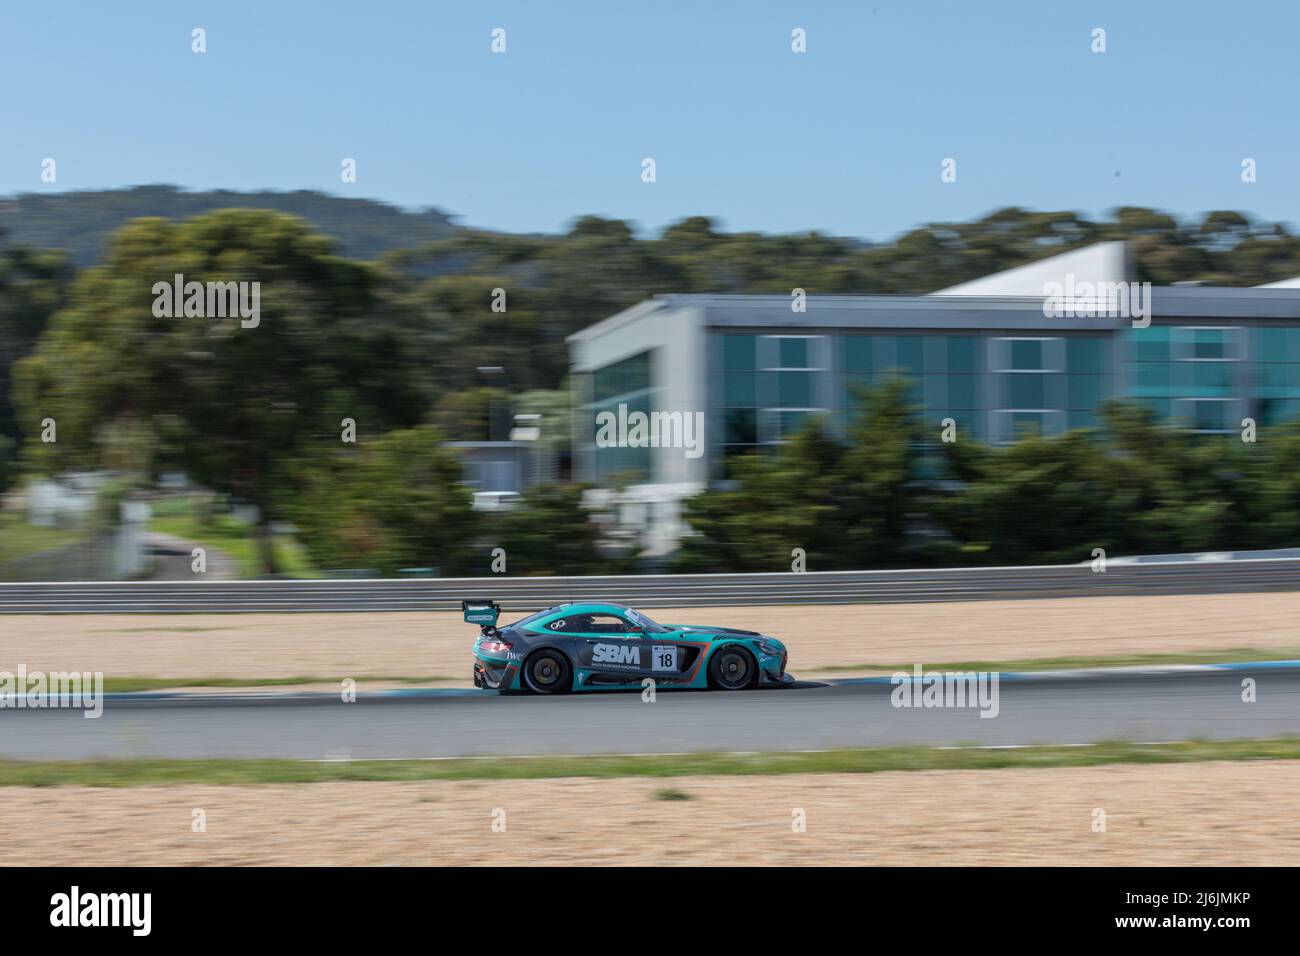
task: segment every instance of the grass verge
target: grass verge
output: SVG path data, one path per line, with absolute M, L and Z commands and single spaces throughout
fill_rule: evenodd
M 238 562 L 242 576 L 249 578 L 258 576 L 261 571 L 255 527 L 229 515 L 216 515 L 206 521 L 200 520 L 188 504 L 181 501 L 156 506 L 149 525 L 151 531 L 167 534 L 225 552 Z M 311 563 L 302 545 L 294 538 L 280 535 L 271 538 L 277 566 L 282 574 L 295 578 L 315 578 L 320 576 Z
M 0 565 L 43 552 L 67 547 L 89 539 L 88 531 L 29 525 L 23 514 L 15 512 L 0 512 Z
M 319 684 L 339 685 L 342 679 L 338 676 L 303 676 L 252 678 L 197 677 L 190 678 L 114 677 L 105 676 L 103 690 L 107 693 L 119 693 L 197 688 L 257 688 Z M 441 675 L 409 676 L 362 675 L 352 678 L 359 684 L 374 682 L 410 684 L 421 684 L 453 681 L 458 679 Z
M 189 784 L 226 785 L 299 784 L 339 781 L 431 781 L 435 780 L 640 777 L 663 778 L 691 775 L 765 775 L 803 773 L 867 773 L 898 771 L 1089 767 L 1107 764 L 1164 764 L 1206 761 L 1300 759 L 1300 737 L 1251 740 L 1200 741 L 1160 744 L 1109 742 L 1077 747 L 1039 746 L 1014 749 L 892 748 L 781 753 L 704 753 L 684 755 L 608 756 L 595 755 L 433 760 L 322 762 L 287 760 L 165 760 L 143 759 L 63 762 L 0 761 L 0 786 L 60 786 L 122 787 Z

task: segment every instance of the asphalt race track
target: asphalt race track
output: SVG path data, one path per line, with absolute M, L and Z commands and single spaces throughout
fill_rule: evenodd
M 102 718 L 88 719 L 76 710 L 0 710 L 0 757 L 33 760 L 80 759 L 98 757 L 280 757 L 305 759 L 430 758 L 462 756 L 828 749 L 891 745 L 1017 745 L 1121 740 L 1155 742 L 1204 738 L 1251 738 L 1300 734 L 1300 668 L 1259 669 L 1001 681 L 998 717 L 981 718 L 977 709 L 908 709 L 892 707 L 888 683 L 806 684 L 788 688 L 733 693 L 660 691 L 656 703 L 644 703 L 637 691 L 551 697 L 501 697 L 489 691 L 449 691 L 342 702 L 332 698 L 107 700 Z M 1241 701 L 1242 679 L 1249 676 L 1257 681 L 1257 702 Z

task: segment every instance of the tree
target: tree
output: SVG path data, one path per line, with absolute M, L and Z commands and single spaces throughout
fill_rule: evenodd
M 1300 547 L 1300 419 L 1261 430 L 1256 443 L 1241 450 L 1246 460 L 1242 482 L 1242 497 L 1244 517 L 1249 529 L 1246 535 L 1255 549 Z
M 709 572 L 790 571 L 796 549 L 802 549 L 809 569 L 826 570 L 895 566 L 905 560 L 910 529 L 917 523 L 924 494 L 919 472 L 922 444 L 913 407 L 906 400 L 907 382 L 893 377 L 864 392 L 862 408 L 842 443 L 829 435 L 821 418 L 813 418 L 787 442 L 772 451 L 748 456 L 737 463 L 730 487 L 703 492 L 685 503 L 683 516 L 694 532 L 684 539 L 675 565 L 679 571 Z
M 938 505 L 937 520 L 959 542 L 959 555 L 978 563 L 1013 564 L 1048 563 L 1076 563 L 1090 558 L 1092 548 L 1100 547 L 1117 554 L 1122 540 L 1114 536 L 1128 510 L 1112 496 L 1114 484 L 1104 448 L 1089 431 L 1075 431 L 1060 437 L 1026 437 L 1006 447 L 985 449 L 976 457 L 966 454 L 962 460 L 965 481 Z
M 483 542 L 489 546 L 481 562 L 483 571 L 488 571 L 491 549 L 504 548 L 507 573 L 511 575 L 576 575 L 601 573 L 603 563 L 597 548 L 598 532 L 582 502 L 584 486 L 577 484 L 537 485 L 524 493 L 519 507 L 496 516 L 484 531 Z
M 462 464 L 455 452 L 444 444 L 441 432 L 434 426 L 419 426 L 360 442 L 357 448 L 332 452 L 327 459 L 299 469 L 301 485 L 299 500 L 292 512 L 302 538 L 316 565 L 329 568 L 365 568 L 390 576 L 409 568 L 431 568 L 444 575 L 467 571 L 476 525 L 469 489 L 461 483 Z
M 332 243 L 293 216 L 257 210 L 226 210 L 178 224 L 156 219 L 136 221 L 118 232 L 105 265 L 80 273 L 69 305 L 53 318 L 34 355 L 17 364 L 19 409 L 28 434 L 46 417 L 57 420 L 57 444 L 28 443 L 29 458 L 45 469 L 99 463 L 107 436 L 149 428 L 157 437 L 154 467 L 180 467 L 199 483 L 257 506 L 264 567 L 273 570 L 269 525 L 285 514 L 294 488 L 288 465 L 303 456 L 340 445 L 349 419 L 362 442 L 394 426 L 415 424 L 427 408 L 428 385 L 421 340 L 402 312 L 384 294 L 384 274 L 376 267 L 342 259 L 333 254 Z M 256 317 L 168 316 L 156 305 L 179 274 L 185 283 L 243 282 L 250 316 L 255 282 L 261 294 Z
M 17 463 L 15 453 L 15 445 L 12 439 L 0 434 L 0 492 L 4 492 L 16 482 L 17 476 Z
M 841 478 L 836 515 L 844 528 L 835 538 L 837 555 L 835 565 L 841 568 L 878 567 L 900 562 L 909 547 L 909 528 L 916 523 L 923 493 L 919 484 L 924 443 L 917 418 L 918 408 L 908 401 L 908 384 L 904 379 L 890 378 L 864 393 L 861 409 L 848 433 L 847 447 L 839 466 Z
M 815 419 L 785 444 L 768 453 L 747 455 L 736 462 L 734 487 L 705 491 L 685 502 L 682 514 L 693 533 L 684 539 L 674 565 L 676 571 L 701 573 L 786 571 L 791 569 L 794 549 L 801 548 L 813 563 L 836 552 L 834 524 L 837 476 L 843 450 L 827 435 L 820 421 Z
M 1233 439 L 1194 435 L 1160 423 L 1146 406 L 1120 402 L 1105 409 L 1103 429 L 1074 431 L 1055 437 L 1027 437 L 1006 446 L 949 451 L 950 472 L 960 487 L 938 505 L 938 520 L 958 541 L 964 554 L 998 564 L 1069 563 L 1087 561 L 1096 547 L 1112 556 L 1224 550 L 1250 546 L 1257 533 L 1251 530 L 1252 475 L 1258 488 L 1261 467 L 1250 462 L 1270 456 Z M 1284 500 L 1288 491 L 1277 486 L 1277 494 Z
M 11 400 L 11 369 L 14 363 L 31 352 L 52 315 L 64 304 L 73 274 L 64 254 L 51 251 L 36 251 L 20 246 L 4 245 L 4 234 L 0 231 L 0 436 L 7 436 L 16 443 L 21 437 Z
M 438 402 L 433 413 L 433 421 L 451 441 L 478 441 L 503 440 L 508 437 L 511 396 L 505 390 L 487 387 L 482 387 L 447 392 Z

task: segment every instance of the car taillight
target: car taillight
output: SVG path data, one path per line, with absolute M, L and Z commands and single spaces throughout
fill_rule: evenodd
M 510 650 L 514 646 L 510 642 L 502 640 L 495 640 L 487 642 L 482 645 L 485 650 L 493 652 L 504 652 Z

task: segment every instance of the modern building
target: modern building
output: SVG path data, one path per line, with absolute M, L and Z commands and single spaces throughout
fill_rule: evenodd
M 929 295 L 808 296 L 780 295 L 670 295 L 643 302 L 569 337 L 575 382 L 574 476 L 608 489 L 607 498 L 623 505 L 627 522 L 643 525 L 649 554 L 671 550 L 680 534 L 679 501 L 727 475 L 734 456 L 780 443 L 816 414 L 841 433 L 854 414 L 861 388 L 896 373 L 911 382 L 912 396 L 937 431 L 944 418 L 954 419 L 959 437 L 1006 443 L 1027 429 L 1049 435 L 1097 424 L 1100 405 L 1115 396 L 1141 400 L 1166 419 L 1201 433 L 1236 433 L 1248 416 L 1262 426 L 1300 416 L 1300 287 L 1291 282 L 1253 289 L 1182 285 L 1148 288 L 1133 283 L 1123 243 L 1103 243 Z M 667 440 L 645 448 L 627 428 L 600 435 L 600 423 L 635 412 L 697 414 L 704 427 L 698 454 Z
M 498 441 L 453 441 L 446 444 L 459 454 L 462 464 L 462 482 L 472 490 L 474 510 L 500 510 L 513 507 L 527 489 L 539 484 L 556 481 L 558 477 L 556 455 L 533 438 L 519 439 Z

